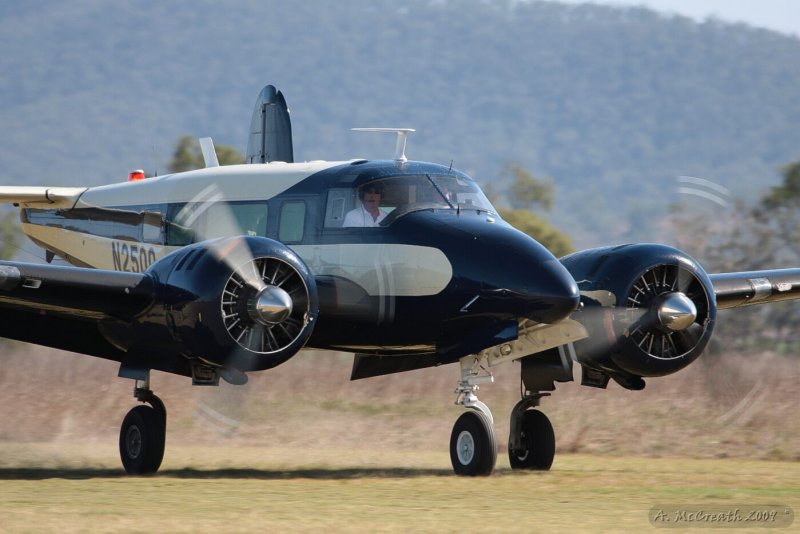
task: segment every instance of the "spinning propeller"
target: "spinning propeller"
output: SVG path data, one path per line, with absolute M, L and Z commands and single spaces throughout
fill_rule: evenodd
M 629 338 L 645 353 L 658 359 L 670 359 L 680 357 L 694 348 L 697 344 L 704 331 L 703 325 L 698 322 L 698 318 L 703 319 L 708 306 L 705 293 L 702 286 L 694 275 L 679 265 L 659 265 L 644 273 L 633 283 L 626 300 L 626 313 L 629 318 L 634 318 L 623 334 Z
M 192 231 L 194 242 L 204 242 L 206 251 L 218 262 L 226 266 L 229 273 L 224 281 L 216 309 L 220 315 L 221 324 L 233 345 L 219 374 L 229 383 L 242 387 L 247 381 L 247 375 L 240 371 L 279 364 L 294 355 L 303 345 L 310 334 L 316 314 L 316 289 L 301 261 L 284 247 L 271 249 L 268 240 L 258 240 L 255 245 L 261 247 L 254 254 L 252 233 L 262 233 L 263 229 L 251 233 L 245 229 L 218 186 L 212 185 L 199 193 L 177 214 L 175 222 Z M 195 415 L 207 428 L 229 435 L 237 430 L 251 390 L 247 387 L 225 388 L 209 389 L 199 401 Z
M 583 365 L 615 379 L 625 387 L 640 389 L 645 386 L 640 377 L 661 376 L 674 372 L 690 363 L 702 352 L 712 333 L 716 311 L 711 283 L 701 266 L 680 250 L 663 245 L 649 244 L 635 244 L 582 251 L 561 259 L 576 280 L 581 281 L 583 308 L 572 316 L 587 328 L 590 337 L 575 343 L 578 361 Z
M 231 273 L 224 285 L 220 299 L 220 308 L 225 329 L 240 349 L 233 361 L 245 355 L 275 354 L 291 346 L 303 333 L 310 319 L 311 308 L 308 285 L 294 264 L 281 254 L 254 255 L 249 242 L 244 236 L 251 233 L 243 229 L 231 206 L 224 201 L 224 195 L 217 185 L 211 185 L 196 195 L 176 216 L 176 223 L 193 230 L 195 241 L 207 242 L 207 252 L 230 269 Z

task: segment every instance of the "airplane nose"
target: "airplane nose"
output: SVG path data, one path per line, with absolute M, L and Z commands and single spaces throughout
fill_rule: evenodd
M 494 300 L 496 309 L 505 309 L 519 317 L 526 317 L 541 323 L 553 323 L 568 317 L 579 306 L 580 296 L 577 284 L 565 267 L 546 249 L 538 243 L 526 237 L 514 243 L 505 242 L 491 257 L 495 274 L 493 288 L 486 287 L 483 295 Z
M 528 285 L 526 301 L 531 310 L 528 315 L 533 320 L 543 323 L 553 323 L 568 317 L 578 307 L 580 300 L 580 295 L 578 287 L 574 279 L 558 260 L 553 259 L 541 262 Z

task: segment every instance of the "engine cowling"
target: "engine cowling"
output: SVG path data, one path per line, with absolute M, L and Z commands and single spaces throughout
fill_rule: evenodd
M 312 333 L 318 313 L 319 305 L 315 279 L 303 261 L 290 249 L 280 242 L 258 237 L 236 237 L 204 242 L 184 247 L 152 265 L 147 273 L 157 280 L 158 292 L 151 316 L 167 327 L 170 336 L 187 358 L 238 371 L 252 371 L 272 368 L 288 360 L 302 348 Z
M 576 357 L 583 366 L 600 371 L 624 384 L 626 377 L 647 377 L 671 374 L 689 365 L 701 354 L 711 337 L 716 317 L 716 304 L 712 284 L 702 267 L 684 252 L 668 246 L 651 244 L 635 244 L 582 251 L 563 258 L 562 262 L 579 284 L 583 308 L 572 316 L 584 324 L 590 334 L 589 338 L 575 343 Z

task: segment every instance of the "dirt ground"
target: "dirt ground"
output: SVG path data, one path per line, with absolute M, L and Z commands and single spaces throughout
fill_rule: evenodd
M 456 365 L 349 382 L 351 355 L 308 350 L 276 369 L 252 374 L 246 386 L 192 387 L 189 379 L 153 372 L 152 386 L 168 408 L 168 446 L 267 446 L 293 450 L 352 447 L 401 451 L 447 451 L 451 428 L 461 409 L 453 405 L 458 370 Z M 673 376 L 649 380 L 645 391 L 628 392 L 612 382 L 606 391 L 580 386 L 578 382 L 563 384 L 540 407 L 553 420 L 559 452 L 650 457 L 731 458 L 800 460 L 800 418 L 796 417 L 798 406 L 797 384 L 800 380 L 800 359 L 765 353 L 705 357 Z M 117 378 L 117 363 L 23 344 L 5 342 L 0 362 L 0 443 L 116 443 L 119 426 L 127 410 L 134 406 L 133 381 Z M 500 448 L 504 450 L 508 432 L 508 414 L 519 397 L 519 367 L 514 363 L 495 368 L 496 383 L 482 387 L 478 395 L 493 409 Z

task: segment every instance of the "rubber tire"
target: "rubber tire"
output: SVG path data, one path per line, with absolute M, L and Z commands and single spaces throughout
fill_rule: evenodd
M 555 434 L 551 422 L 545 414 L 537 410 L 529 410 L 524 412 L 522 422 L 522 444 L 526 452 L 522 457 L 512 450 L 512 440 L 510 435 L 508 450 L 510 464 L 512 469 L 531 470 L 550 470 L 555 453 Z
M 124 419 L 120 429 L 119 447 L 121 460 L 126 473 L 140 475 L 151 474 L 157 472 L 162 462 L 165 448 L 165 422 L 157 410 L 147 405 L 140 405 L 130 410 Z
M 497 455 L 497 441 L 493 426 L 485 415 L 477 411 L 470 410 L 461 415 L 456 422 L 451 433 L 450 446 L 451 463 L 456 474 L 463 476 L 488 476 L 494 471 Z M 461 438 L 463 446 L 465 440 L 471 439 L 473 454 L 464 462 L 459 457 L 459 442 Z

